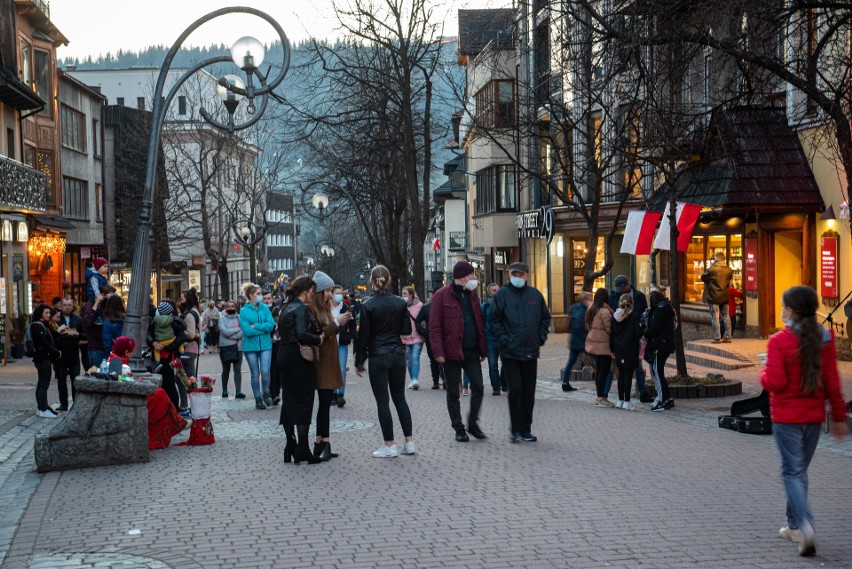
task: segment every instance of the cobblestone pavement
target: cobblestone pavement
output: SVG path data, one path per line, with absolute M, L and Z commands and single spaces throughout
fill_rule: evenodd
M 487 388 L 480 422 L 490 439 L 463 444 L 454 442 L 442 391 L 406 391 L 413 416 L 418 455 L 376 460 L 369 455 L 382 442 L 368 380 L 349 376 L 346 407 L 332 410 L 332 443 L 340 457 L 318 466 L 283 464 L 278 410 L 256 411 L 250 401 L 214 399 L 215 446 L 176 447 L 152 452 L 147 464 L 40 474 L 32 472 L 32 436 L 47 422 L 0 401 L 0 559 L 3 568 L 165 568 L 408 567 L 499 568 L 532 567 L 705 567 L 852 568 L 852 499 L 850 439 L 832 446 L 823 441 L 810 470 L 811 498 L 819 533 L 819 558 L 799 559 L 794 545 L 776 536 L 784 520 L 784 492 L 778 476 L 777 452 L 772 437 L 748 436 L 716 428 L 717 402 L 704 408 L 682 401 L 671 411 L 652 413 L 641 403 L 635 413 L 594 407 L 591 386 L 578 382 L 579 392 L 563 393 L 556 378 L 564 356 L 554 341 L 546 348 L 540 368 L 534 427 L 538 443 L 512 444 L 507 440 L 506 396 L 494 397 Z M 205 371 L 214 369 L 216 356 L 205 356 Z

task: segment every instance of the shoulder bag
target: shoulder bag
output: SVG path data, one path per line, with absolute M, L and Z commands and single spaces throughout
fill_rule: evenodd
M 319 358 L 319 346 L 298 344 L 300 355 L 306 362 L 316 362 Z M 305 324 L 306 330 L 309 329 L 310 320 L 307 308 L 305 308 Z

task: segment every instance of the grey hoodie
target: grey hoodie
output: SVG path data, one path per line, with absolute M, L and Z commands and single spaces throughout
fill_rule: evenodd
M 220 348 L 236 344 L 239 350 L 242 350 L 242 343 L 243 333 L 240 324 L 239 313 L 232 315 L 222 312 L 219 321 L 219 330 L 220 334 L 219 343 Z

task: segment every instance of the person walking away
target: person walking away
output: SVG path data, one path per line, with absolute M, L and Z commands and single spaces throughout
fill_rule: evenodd
M 419 389 L 419 381 L 420 359 L 424 342 L 424 339 L 416 329 L 415 320 L 423 306 L 423 304 L 417 296 L 414 287 L 404 287 L 401 293 L 402 299 L 406 302 L 407 308 L 411 322 L 411 333 L 402 337 L 402 341 L 405 346 L 406 364 L 409 376 L 409 381 L 408 389 L 415 390 Z
M 250 370 L 251 386 L 255 399 L 257 409 L 265 409 L 273 406 L 270 391 L 270 373 L 272 346 L 270 334 L 274 330 L 275 326 L 270 310 L 262 301 L 263 296 L 259 285 L 248 283 L 243 286 L 243 293 L 247 300 L 240 312 L 240 321 L 243 334 L 243 351 Z
M 38 377 L 35 396 L 37 407 L 36 416 L 42 418 L 54 418 L 58 415 L 48 406 L 48 389 L 50 384 L 53 367 L 52 363 L 61 359 L 62 353 L 55 347 L 52 333 L 49 326 L 51 315 L 51 307 L 43 303 L 37 306 L 32 315 L 32 321 L 29 330 L 35 350 L 33 357 L 33 363 L 37 371 Z
M 733 339 L 733 333 L 737 326 L 737 304 L 743 302 L 744 296 L 743 292 L 740 291 L 731 284 L 728 290 L 729 301 L 728 302 L 728 315 L 729 313 L 731 327 L 729 336 Z
M 588 332 L 586 328 L 585 318 L 588 308 L 592 303 L 592 294 L 587 291 L 581 291 L 578 296 L 578 301 L 571 306 L 569 320 L 567 328 L 570 335 L 569 346 L 569 356 L 563 373 L 562 382 L 562 390 L 566 392 L 574 391 L 578 389 L 570 385 L 570 379 L 573 368 L 578 360 L 582 362 L 581 356 L 585 356 L 585 345 Z
M 483 316 L 477 293 L 478 283 L 472 265 L 466 261 L 458 261 L 452 269 L 453 281 L 433 295 L 429 324 L 430 341 L 436 361 L 444 366 L 448 410 L 452 426 L 456 433 L 456 442 L 469 442 L 468 433 L 481 440 L 487 438 L 477 423 L 484 393 L 481 364 L 487 357 Z M 459 393 L 462 371 L 468 374 L 472 388 L 467 429 L 462 421 Z
M 365 363 L 369 358 L 369 375 L 370 383 L 377 405 L 377 411 L 384 441 L 383 445 L 371 455 L 376 458 L 392 458 L 400 455 L 395 442 L 389 399 L 393 401 L 404 436 L 402 454 L 413 455 L 416 451 L 411 414 L 405 398 L 405 349 L 400 337 L 411 334 L 411 321 L 406 304 L 402 299 L 389 293 L 391 274 L 385 266 L 377 265 L 371 270 L 370 283 L 374 293 L 361 307 L 360 318 L 360 327 L 356 340 L 355 368 L 358 377 L 363 377 Z
M 338 455 L 331 452 L 330 437 L 330 410 L 334 391 L 344 386 L 341 374 L 337 338 L 340 329 L 351 321 L 352 315 L 348 311 L 335 317 L 332 311 L 331 300 L 334 283 L 326 273 L 317 270 L 313 276 L 316 292 L 308 308 L 325 338 L 319 350 L 319 360 L 314 364 L 315 382 L 318 398 L 318 405 L 316 419 L 316 437 L 313 456 L 325 461 Z
M 705 284 L 703 296 L 703 301 L 708 305 L 713 333 L 713 343 L 731 342 L 731 325 L 728 308 L 729 296 L 729 291 L 734 271 L 727 265 L 724 252 L 716 251 L 714 262 L 700 278 Z M 726 332 L 723 340 L 721 336 L 720 318 Z
M 64 332 L 60 333 L 56 347 L 62 353 L 62 357 L 58 359 L 55 365 L 60 403 L 57 411 L 67 411 L 69 406 L 67 377 L 70 381 L 71 391 L 71 398 L 76 397 L 75 381 L 80 372 L 80 342 L 86 340 L 85 329 L 82 318 L 73 312 L 74 308 L 74 303 L 72 299 L 66 298 L 61 301 L 61 312 L 60 323 L 65 327 Z
M 528 283 L 529 265 L 515 261 L 509 266 L 510 280 L 494 296 L 490 318 L 490 325 L 499 343 L 504 376 L 509 386 L 508 400 L 510 417 L 510 441 L 536 442 L 537 438 L 531 431 L 535 398 L 538 359 L 541 347 L 546 343 L 551 321 L 551 315 L 542 294 Z
M 277 324 L 280 313 L 279 307 L 275 305 L 274 296 L 271 290 L 267 290 L 263 292 L 263 303 L 270 311 L 275 325 L 273 330 L 270 334 L 270 339 L 272 347 L 270 362 L 270 384 L 269 393 L 272 399 L 272 407 L 277 406 L 281 399 L 280 395 L 281 391 L 280 374 L 277 362 L 277 355 L 280 343 L 280 337 Z
M 224 311 L 219 320 L 219 356 L 222 367 L 222 398 L 229 398 L 228 385 L 230 373 L 233 369 L 234 381 L 236 390 L 235 399 L 244 399 L 246 395 L 241 391 L 242 381 L 241 373 L 242 353 L 242 342 L 243 334 L 240 324 L 240 320 L 234 301 L 228 301 L 224 306 Z
M 435 358 L 431 345 L 429 334 L 429 318 L 431 310 L 431 298 L 430 301 L 424 304 L 415 320 L 415 326 L 420 334 L 424 339 L 430 364 L 430 370 L 433 384 L 431 389 L 436 390 L 440 389 L 442 384 L 446 390 L 443 367 Z M 432 299 L 434 295 L 440 288 L 439 286 L 432 291 Z
M 813 515 L 808 500 L 808 469 L 819 441 L 821 424 L 825 418 L 827 400 L 831 410 L 830 431 L 839 442 L 846 434 L 846 409 L 839 379 L 834 333 L 819 325 L 815 317 L 820 304 L 815 290 L 806 286 L 795 286 L 782 293 L 781 315 L 786 327 L 769 338 L 765 365 L 760 372 L 761 385 L 769 392 L 771 421 L 781 463 L 781 474 L 787 497 L 786 510 L 787 524 L 779 530 L 780 537 L 797 542 L 800 556 L 816 555 L 816 545 Z
M 84 305 L 82 318 L 86 332 L 87 342 L 87 348 L 90 367 L 99 368 L 101 364 L 106 358 L 108 354 L 104 349 L 102 337 L 102 315 L 103 305 L 108 295 L 115 294 L 115 288 L 108 284 L 101 286 L 101 292 L 93 301 L 89 301 Z
M 300 351 L 300 346 L 321 346 L 325 338 L 307 308 L 312 301 L 315 293 L 315 284 L 311 277 L 303 275 L 293 280 L 285 293 L 290 298 L 281 315 L 278 326 L 281 337 L 278 355 L 278 364 L 282 374 L 282 404 L 280 418 L 280 423 L 285 430 L 286 444 L 284 451 L 284 461 L 298 464 L 303 461 L 312 464 L 323 462 L 310 451 L 308 440 L 315 389 L 315 362 L 303 358 Z M 298 443 L 296 438 L 298 432 Z
M 498 396 L 504 391 L 508 392 L 508 387 L 504 382 L 501 376 L 499 368 L 499 357 L 500 353 L 499 344 L 491 329 L 489 320 L 492 306 L 493 297 L 500 288 L 498 284 L 492 283 L 486 287 L 486 298 L 481 307 L 483 315 L 489 372 L 489 378 L 492 389 L 492 395 Z
M 356 336 L 356 330 L 357 324 L 355 316 L 355 307 L 357 303 L 350 303 L 346 300 L 341 286 L 336 285 L 332 290 L 331 304 L 333 317 L 339 322 L 343 322 L 340 315 L 350 314 L 348 321 L 342 324 L 337 337 L 338 343 L 338 357 L 343 385 L 334 391 L 332 402 L 341 408 L 346 404 L 345 393 L 346 376 L 349 348 Z
M 614 280 L 614 290 L 610 292 L 609 299 L 609 304 L 613 311 L 617 310 L 621 295 L 629 293 L 632 297 L 634 302 L 634 306 L 633 310 L 641 316 L 648 307 L 647 299 L 644 293 L 635 289 L 625 275 L 618 275 Z M 636 391 L 640 401 L 646 403 L 650 403 L 653 399 L 647 394 L 645 385 L 646 381 L 644 367 L 639 360 L 634 374 L 631 374 L 631 379 L 635 374 L 636 384 Z M 605 383 L 604 394 L 608 397 L 612 381 L 612 374 L 613 368 L 611 368 Z
M 113 294 L 106 299 L 103 310 L 102 339 L 104 350 L 108 355 L 112 351 L 112 347 L 115 339 L 123 335 L 122 333 L 125 316 L 125 307 L 122 299 L 118 294 Z
M 608 400 L 605 390 L 605 383 L 611 367 L 612 355 L 610 340 L 613 311 L 608 303 L 608 294 L 606 289 L 600 287 L 595 293 L 592 304 L 587 311 L 585 321 L 588 332 L 586 340 L 585 351 L 595 357 L 595 378 L 596 396 L 595 407 L 614 407 L 613 403 Z
M 676 327 L 676 315 L 673 308 L 660 290 L 652 290 L 650 297 L 650 303 L 645 334 L 647 341 L 644 357 L 650 366 L 657 392 L 657 396 L 652 405 L 652 411 L 661 411 L 674 407 L 674 401 L 670 395 L 669 385 L 665 375 L 665 368 L 666 360 L 674 350 L 674 331 Z
M 640 342 L 644 331 L 642 320 L 642 313 L 635 310 L 634 297 L 630 293 L 626 293 L 621 296 L 618 306 L 613 315 L 610 338 L 612 351 L 619 374 L 618 381 L 618 400 L 615 407 L 627 410 L 632 410 L 630 399 L 633 372 L 639 365 Z

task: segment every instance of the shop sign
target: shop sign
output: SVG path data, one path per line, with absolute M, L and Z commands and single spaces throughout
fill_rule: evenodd
M 586 267 L 586 258 L 579 258 L 575 257 L 573 261 L 573 272 L 574 276 L 584 276 Z
M 745 263 L 744 271 L 745 285 L 746 292 L 758 292 L 758 277 L 757 254 L 757 239 L 752 237 L 748 237 L 744 239 Z
M 191 270 L 193 269 L 187 271 L 188 275 L 188 289 L 195 289 L 196 292 L 200 293 L 201 289 L 201 270 Z
M 536 238 L 545 239 L 548 246 L 552 240 L 554 231 L 555 219 L 553 210 L 547 206 L 542 206 L 539 210 L 522 213 L 517 215 L 516 220 L 516 227 L 518 231 L 518 238 L 523 239 Z
M 494 256 L 494 261 L 496 265 L 505 265 L 506 263 L 506 253 L 503 251 L 495 251 Z
M 838 298 L 837 275 L 837 237 L 822 237 L 820 250 L 821 260 L 821 297 L 826 298 L 834 299 Z
M 466 232 L 461 231 L 459 232 L 449 232 L 449 245 L 448 250 L 454 252 L 461 251 L 465 251 L 467 245 Z
M 7 313 L 7 307 L 6 284 L 6 279 L 1 277 L 0 277 L 0 313 L 5 314 Z

